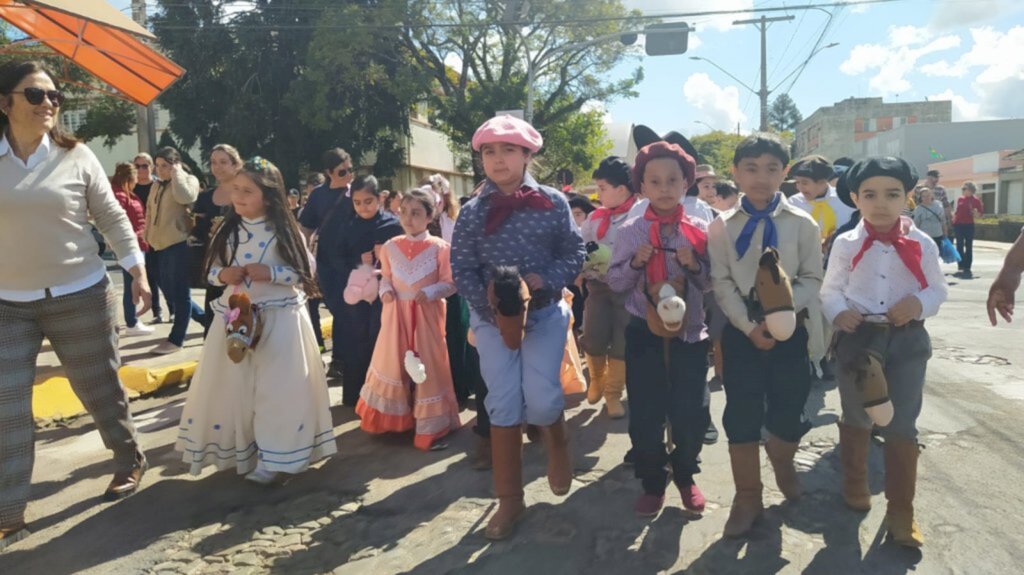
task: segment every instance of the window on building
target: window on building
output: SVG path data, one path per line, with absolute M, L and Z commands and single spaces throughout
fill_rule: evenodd
M 77 133 L 86 120 L 87 111 L 83 109 L 72 110 L 61 113 L 61 122 L 66 130 L 72 133 Z

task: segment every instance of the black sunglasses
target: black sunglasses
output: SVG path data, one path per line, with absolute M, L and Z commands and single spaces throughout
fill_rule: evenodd
M 350 173 L 351 169 L 344 168 L 337 170 L 336 175 L 339 177 L 344 177 Z
M 135 164 L 135 167 L 139 170 L 145 169 L 147 170 L 149 169 L 149 165 L 147 164 Z
M 31 87 L 20 91 L 12 91 L 11 94 L 23 94 L 28 103 L 32 105 L 38 105 L 42 104 L 44 97 L 48 99 L 54 107 L 60 107 L 66 99 L 65 95 L 60 90 L 44 90 L 40 88 Z

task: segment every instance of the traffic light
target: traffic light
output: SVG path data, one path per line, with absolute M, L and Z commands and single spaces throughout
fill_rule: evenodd
M 673 23 L 652 24 L 646 27 L 644 31 L 646 36 L 645 43 L 646 54 L 650 56 L 677 55 L 686 53 L 688 45 L 688 34 L 690 30 L 689 25 L 681 22 Z

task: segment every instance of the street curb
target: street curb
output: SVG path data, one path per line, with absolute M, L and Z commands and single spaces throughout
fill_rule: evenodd
M 41 420 L 65 419 L 85 414 L 85 409 L 72 389 L 69 380 L 65 377 L 59 376 L 47 378 L 33 385 L 32 409 L 34 419 Z M 153 368 L 145 368 L 133 366 L 123 366 L 117 372 L 131 400 L 143 394 L 152 393 L 166 386 L 179 384 L 191 378 L 197 366 L 197 361 L 189 361 L 168 366 Z M 321 329 L 325 339 L 331 338 L 333 331 L 333 318 L 328 317 L 321 320 Z

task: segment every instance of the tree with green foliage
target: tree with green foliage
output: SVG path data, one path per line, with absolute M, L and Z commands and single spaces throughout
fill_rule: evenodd
M 769 110 L 769 122 L 774 131 L 778 132 L 795 131 L 798 124 L 803 121 L 803 117 L 795 103 L 787 93 L 783 93 L 776 97 L 772 103 Z
M 454 0 L 442 3 L 431 0 L 411 0 L 402 39 L 419 66 L 431 75 L 436 89 L 430 93 L 432 121 L 447 134 L 456 148 L 464 151 L 476 128 L 498 111 L 526 108 L 528 70 L 531 66 L 535 72 L 533 125 L 545 136 L 544 156 L 563 156 L 583 141 L 592 143 L 565 166 L 549 159 L 543 163 L 552 170 L 571 165 L 582 171 L 597 163 L 608 148 L 597 144 L 605 137 L 603 125 L 581 109 L 589 101 L 609 102 L 620 97 L 633 97 L 643 74 L 640 67 L 625 80 L 608 81 L 608 74 L 614 66 L 638 56 L 616 40 L 596 41 L 600 37 L 634 29 L 640 26 L 619 0 L 578 1 L 574 0 Z M 593 20 L 585 25 L 571 23 L 580 20 Z
M 170 128 L 185 146 L 199 144 L 204 151 L 221 141 L 236 145 L 244 156 L 263 155 L 280 166 L 288 181 L 295 181 L 304 165 L 318 171 L 322 151 L 340 145 L 352 154 L 356 165 L 372 162 L 374 174 L 389 176 L 404 162 L 399 142 L 408 131 L 408 111 L 426 86 L 417 82 L 401 43 L 376 29 L 381 23 L 400 23 L 405 3 L 401 0 L 342 0 L 326 4 L 323 0 L 257 1 L 246 11 L 227 14 L 224 3 L 204 0 L 158 0 L 159 13 L 151 20 L 162 47 L 189 72 L 159 100 L 172 113 Z
M 695 136 L 689 139 L 700 155 L 703 163 L 711 165 L 720 176 L 730 177 L 735 149 L 746 137 L 729 132 L 717 130 L 704 134 Z

